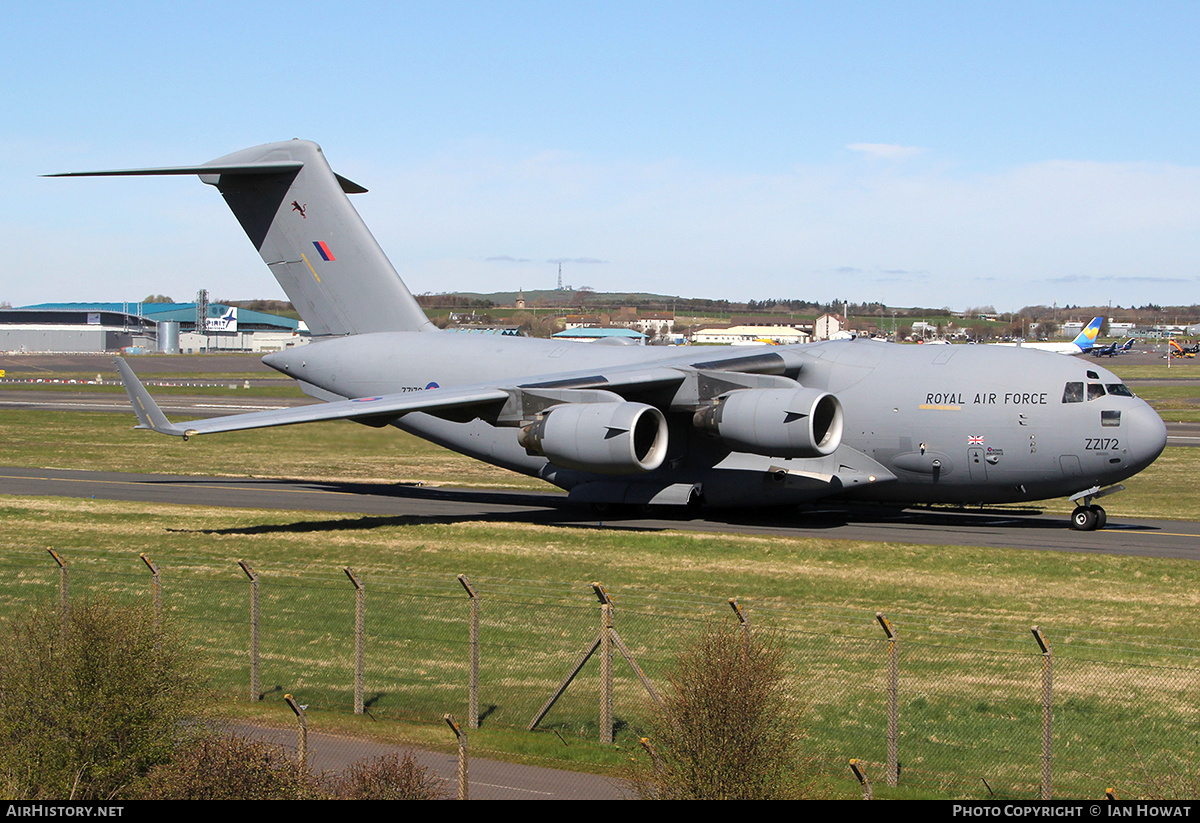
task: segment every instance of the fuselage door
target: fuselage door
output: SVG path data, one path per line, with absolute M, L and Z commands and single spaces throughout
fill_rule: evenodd
M 1079 457 L 1075 455 L 1061 455 L 1059 459 L 1060 467 L 1065 477 L 1080 477 L 1083 473 Z
M 986 464 L 984 452 L 982 448 L 975 447 L 968 450 L 968 461 L 969 475 L 972 482 L 985 482 L 987 478 Z

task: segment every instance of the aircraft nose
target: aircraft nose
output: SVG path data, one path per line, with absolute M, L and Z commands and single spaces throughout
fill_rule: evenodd
M 1128 438 L 1130 459 L 1136 471 L 1140 471 L 1151 464 L 1162 453 L 1167 441 L 1167 431 L 1165 423 L 1156 411 L 1146 403 L 1140 402 L 1136 407 L 1126 412 L 1126 437 Z

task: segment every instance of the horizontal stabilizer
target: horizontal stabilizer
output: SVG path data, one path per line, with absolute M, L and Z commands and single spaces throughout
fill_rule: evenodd
M 303 162 L 293 161 L 270 161 L 272 162 L 165 167 L 64 173 L 44 175 L 46 177 L 96 177 L 119 176 L 163 176 L 196 174 L 200 175 L 211 174 L 265 174 L 297 171 L 303 166 Z
M 201 175 L 247 175 L 281 173 L 298 171 L 304 164 L 299 161 L 269 161 L 256 163 L 215 164 L 192 166 L 158 167 L 147 168 L 63 173 L 43 175 L 52 178 L 87 177 L 154 176 Z M 368 189 L 338 174 L 334 174 L 343 192 L 349 194 L 368 193 Z

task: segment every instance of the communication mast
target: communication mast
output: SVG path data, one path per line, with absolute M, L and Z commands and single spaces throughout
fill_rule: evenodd
M 208 299 L 208 292 L 204 289 L 200 289 L 197 295 L 196 302 L 196 320 L 195 333 L 204 335 L 204 351 L 208 348 L 207 326 L 208 310 L 209 306 Z

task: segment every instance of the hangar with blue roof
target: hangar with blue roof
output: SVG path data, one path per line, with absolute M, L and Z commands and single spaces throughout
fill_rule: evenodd
M 300 320 L 220 303 L 206 303 L 205 320 L 200 324 L 198 303 L 169 303 L 73 302 L 69 303 L 46 303 L 15 308 L 0 309 L 0 352 L 40 352 L 101 353 L 133 350 L 199 352 L 232 351 L 268 352 L 280 350 L 309 342 L 308 328 Z

